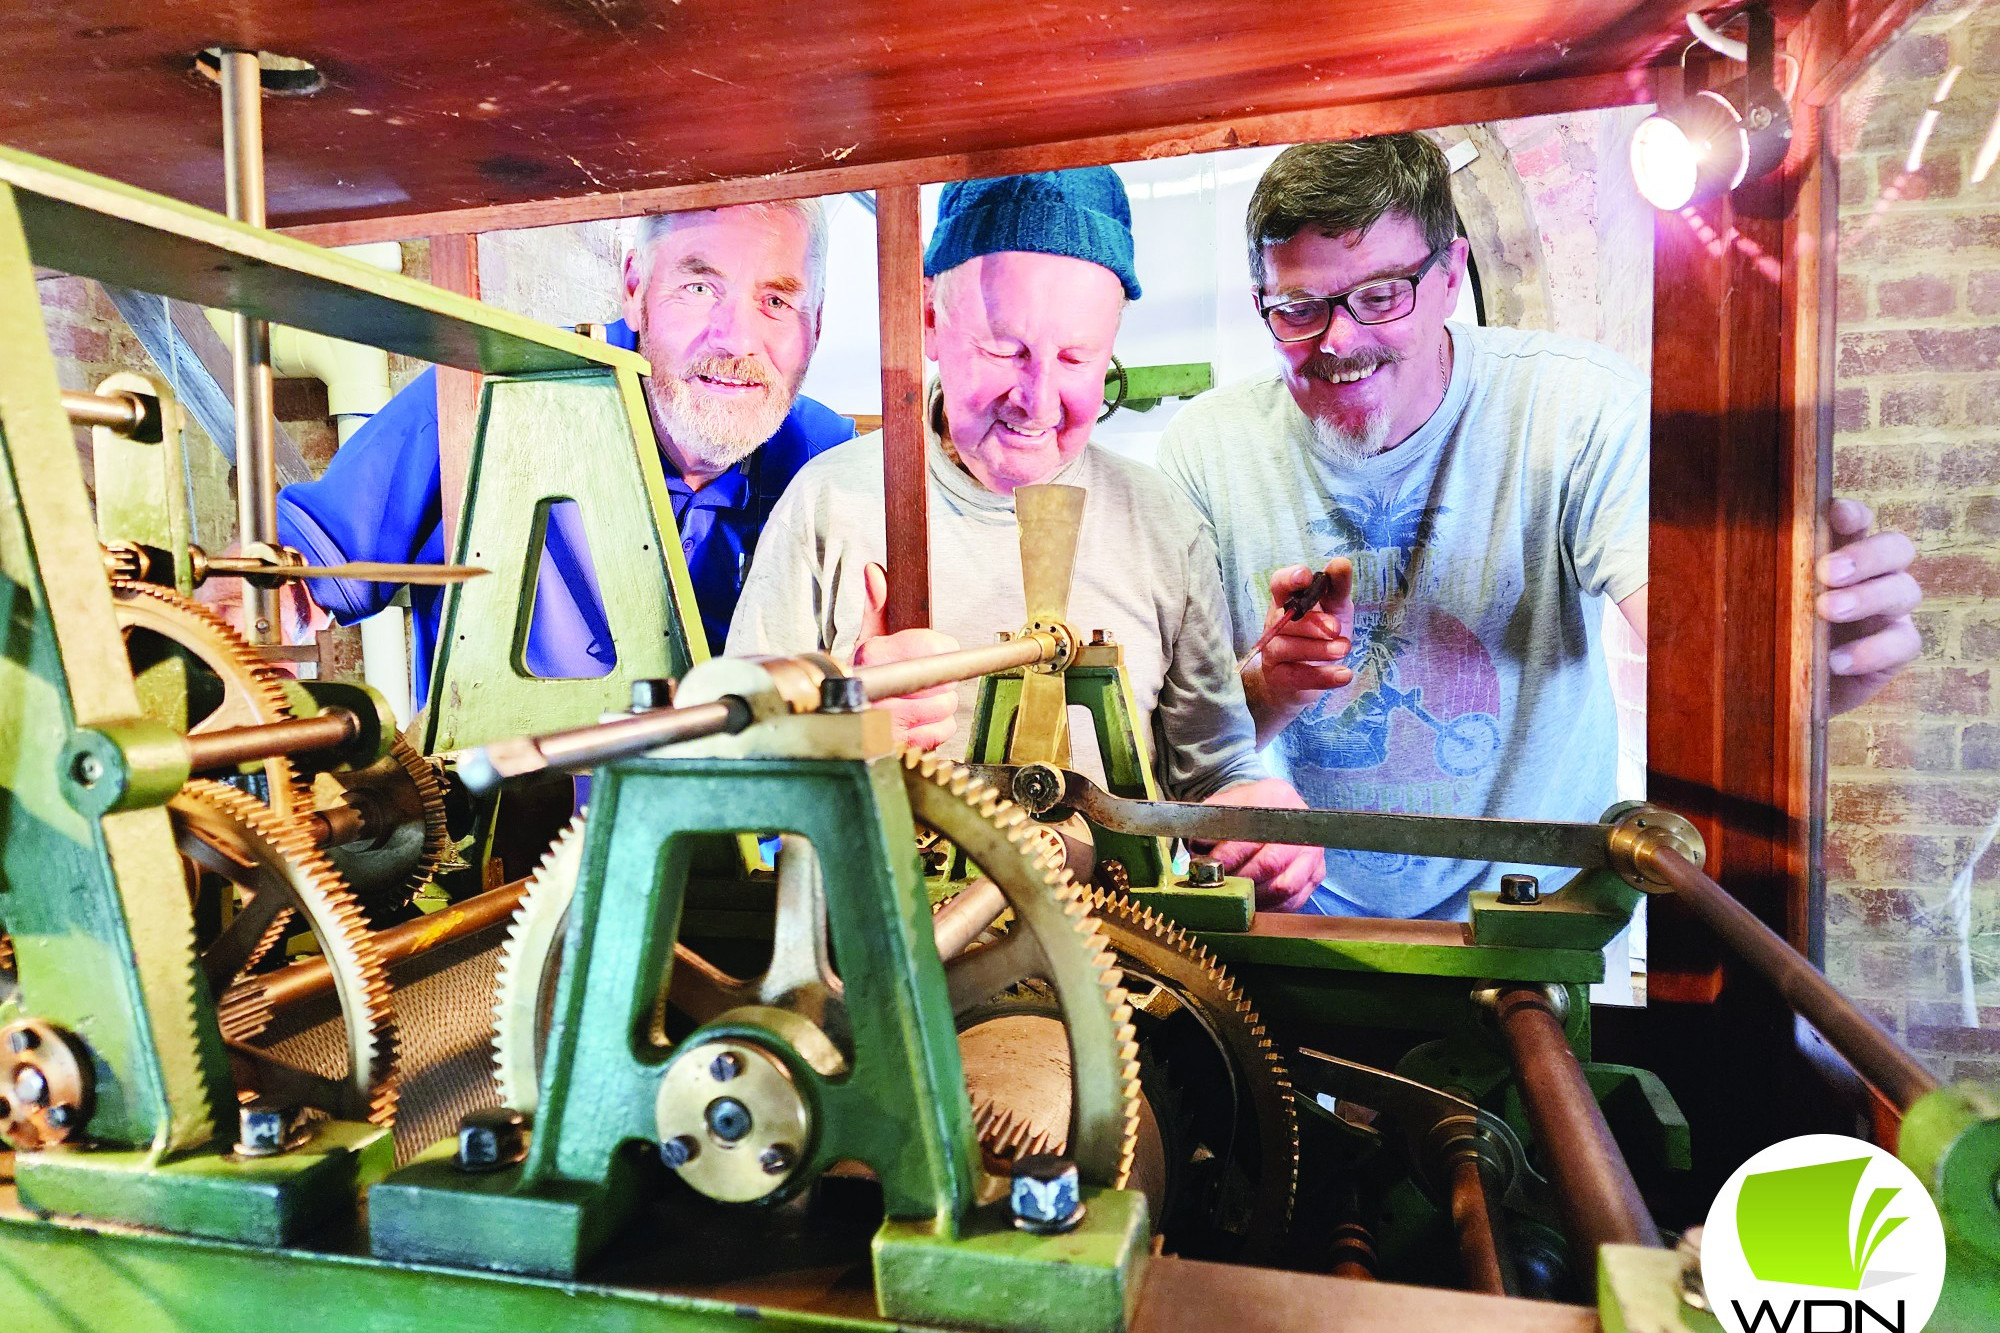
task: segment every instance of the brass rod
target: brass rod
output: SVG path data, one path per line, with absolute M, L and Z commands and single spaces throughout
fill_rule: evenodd
M 349 709 L 335 707 L 309 718 L 191 734 L 186 737 L 191 772 L 198 774 L 229 770 L 246 763 L 282 756 L 340 748 L 361 734 L 361 720 Z
M 1496 1295 L 1513 1294 L 1494 1223 L 1486 1183 L 1476 1152 L 1464 1152 L 1455 1157 L 1450 1167 L 1451 1213 L 1463 1272 L 1469 1289 Z
M 424 915 L 373 934 L 385 966 L 392 966 L 449 943 L 505 923 L 517 907 L 529 881 L 523 879 L 480 894 L 431 914 Z M 335 986 L 331 970 L 323 958 L 315 958 L 241 981 L 224 993 L 220 1008 L 233 1011 L 247 1003 L 274 1016 L 287 1007 L 330 992 Z
M 1061 649 L 1054 635 L 1039 632 L 1015 637 L 988 646 L 964 649 L 896 662 L 854 668 L 851 674 L 864 682 L 870 702 L 900 697 L 942 684 L 952 684 L 1014 668 L 1052 661 Z
M 1500 1029 L 1510 1053 L 1524 1107 L 1543 1161 L 1549 1170 L 1570 1242 L 1592 1262 L 1585 1284 L 1594 1290 L 1597 1252 L 1605 1244 L 1661 1246 L 1661 1237 L 1546 994 L 1537 986 L 1511 986 L 1501 990 L 1496 1003 Z
M 1648 843 L 1637 853 L 1641 870 L 1652 870 L 1673 886 L 1675 897 L 1709 925 L 1736 956 L 1760 973 L 1794 1012 L 1809 1021 L 1856 1071 L 1902 1112 L 1940 1084 L 1888 1031 L 1834 987 L 1823 974 L 1733 896 L 1668 845 Z
M 121 435 L 129 436 L 143 427 L 149 416 L 147 405 L 138 394 L 129 392 L 102 394 L 64 389 L 61 393 L 62 406 L 73 425 L 94 427 L 103 426 Z
M 274 385 L 270 363 L 270 339 L 267 321 L 232 312 L 232 382 L 237 454 L 238 537 L 243 546 L 277 543 Z M 221 58 L 227 216 L 259 228 L 266 226 L 266 196 L 261 113 L 261 66 L 256 52 L 224 51 Z M 244 631 L 253 644 L 281 643 L 277 591 L 252 585 L 242 591 Z
M 975 880 L 933 914 L 933 932 L 940 958 L 947 961 L 961 954 L 1007 910 L 1008 904 L 1004 894 L 991 880 L 982 877 Z

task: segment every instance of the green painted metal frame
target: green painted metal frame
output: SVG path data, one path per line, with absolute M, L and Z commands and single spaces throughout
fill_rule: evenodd
M 0 506 L 0 586 L 12 631 L 0 660 L 0 802 L 8 832 L 0 851 L 0 920 L 13 942 L 20 985 L 4 1016 L 29 1013 L 77 1035 L 87 1047 L 93 1087 L 87 1133 L 105 1152 L 56 1148 L 14 1155 L 21 1196 L 36 1207 L 107 1220 L 275 1242 L 352 1212 L 387 1131 L 335 1123 L 322 1134 L 318 1150 L 254 1165 L 232 1159 L 236 1098 L 212 1002 L 196 963 L 193 919 L 171 826 L 161 804 L 183 779 L 146 762 L 141 743 L 160 729 L 144 719 L 114 613 L 88 501 L 43 324 L 19 191 L 0 183 L 0 462 L 6 493 Z M 117 809 L 68 772 L 62 757 L 77 742 L 106 738 L 119 770 Z
M 898 760 L 708 760 L 638 761 L 606 767 L 593 778 L 593 807 L 554 1000 L 533 1146 L 521 1168 L 487 1177 L 466 1177 L 433 1156 L 391 1176 L 370 1198 L 373 1247 L 385 1259 L 472 1264 L 553 1275 L 574 1275 L 627 1216 L 638 1187 L 638 1168 L 627 1145 L 657 1142 L 653 1103 L 666 1052 L 647 1038 L 678 935 L 692 852 L 704 835 L 779 830 L 803 834 L 820 853 L 833 951 L 840 960 L 856 1061 L 845 1075 L 827 1080 L 794 1053 L 787 1066 L 817 1108 L 815 1142 L 806 1150 L 805 1176 L 845 1158 L 867 1163 L 881 1179 L 887 1215 L 953 1227 L 971 1206 L 982 1176 L 942 969 L 931 940 L 928 902 L 914 851 L 914 829 Z M 791 1051 L 779 1035 L 760 1030 L 755 1038 L 774 1051 Z
M 451 586 L 446 594 L 422 748 L 428 753 L 445 752 L 525 733 L 586 725 L 629 706 L 631 682 L 646 678 L 678 678 L 709 655 L 639 377 L 627 366 L 485 380 L 455 559 L 494 571 L 490 576 Z M 533 607 L 542 539 L 552 505 L 572 500 L 580 510 L 616 659 L 608 674 L 596 678 L 552 679 L 530 675 L 522 658 Z

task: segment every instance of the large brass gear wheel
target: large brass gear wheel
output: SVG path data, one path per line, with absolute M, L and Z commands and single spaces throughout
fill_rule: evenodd
M 289 1067 L 247 1045 L 270 1019 L 248 1004 L 220 1016 L 223 1034 L 236 1056 L 250 1063 L 266 1095 L 295 1104 L 314 1106 L 340 1117 L 387 1124 L 392 1121 L 396 1098 L 392 1080 L 398 1044 L 386 970 L 355 899 L 297 822 L 281 819 L 255 798 L 224 783 L 198 779 L 187 784 L 167 805 L 182 856 L 201 870 L 221 876 L 249 895 L 229 927 L 204 952 L 201 962 L 213 994 L 222 994 L 271 940 L 289 912 L 301 915 L 314 931 L 331 971 L 347 1036 L 349 1069 L 343 1076 L 325 1076 Z
M 211 609 L 173 590 L 141 582 L 114 580 L 111 585 L 116 618 L 136 673 L 142 673 L 147 658 L 157 654 L 158 646 L 147 639 L 163 640 L 191 656 L 213 678 L 199 682 L 199 694 L 191 681 L 187 729 L 190 734 L 291 720 L 295 715 L 286 692 L 287 674 L 260 657 L 246 639 Z M 300 816 L 311 810 L 311 797 L 295 765 L 283 756 L 263 761 L 270 809 L 282 818 Z M 178 716 L 159 718 L 179 726 Z
M 996 942 L 955 959 L 947 974 L 956 1005 L 972 1006 L 1015 984 L 1025 970 L 1048 979 L 1065 1029 L 1072 1077 L 1071 1116 L 1064 1140 L 1084 1182 L 1122 1188 L 1132 1169 L 1141 1107 L 1137 1047 L 1114 956 L 1090 915 L 1089 899 L 1055 860 L 1024 813 L 968 771 L 938 756 L 904 753 L 902 775 L 914 817 L 956 844 L 1002 890 L 1017 924 Z M 495 1064 L 504 1104 L 528 1112 L 536 1105 L 541 1057 L 561 952 L 563 924 L 580 865 L 582 821 L 579 816 L 544 856 L 516 912 L 502 956 L 497 990 Z M 755 994 L 756 984 L 726 977 L 677 944 L 672 997 L 678 1006 L 690 985 L 695 1006 L 709 1010 Z

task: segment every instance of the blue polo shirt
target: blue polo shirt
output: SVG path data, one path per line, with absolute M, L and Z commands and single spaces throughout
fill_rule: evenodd
M 444 563 L 435 370 L 426 370 L 356 432 L 317 481 L 283 487 L 278 496 L 279 538 L 317 564 L 353 560 Z M 853 422 L 812 399 L 798 398 L 774 435 L 746 459 L 697 490 L 691 490 L 662 453 L 667 485 L 708 643 L 720 648 L 727 631 L 759 534 L 778 496 L 806 460 L 854 436 Z M 524 658 L 531 674 L 547 677 L 594 677 L 609 673 L 615 658 L 585 535 L 575 505 L 552 507 Z M 322 578 L 307 584 L 315 601 L 345 625 L 378 613 L 393 597 L 397 586 Z M 414 706 L 425 704 L 445 589 L 412 587 Z M 636 350 L 635 333 L 621 320 L 607 327 L 608 342 Z

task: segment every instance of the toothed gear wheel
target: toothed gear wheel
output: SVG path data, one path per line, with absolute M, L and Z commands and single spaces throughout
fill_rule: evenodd
M 386 968 L 354 898 L 298 822 L 281 819 L 258 800 L 225 783 L 196 779 L 186 785 L 168 804 L 181 854 L 201 869 L 224 877 L 250 895 L 234 920 L 201 957 L 212 994 L 222 994 L 275 935 L 285 915 L 295 911 L 313 928 L 331 971 L 348 1039 L 349 1069 L 343 1077 L 327 1078 L 291 1069 L 264 1055 L 258 1058 L 287 1082 L 288 1098 L 340 1116 L 386 1125 L 392 1121 L 396 1098 L 392 1081 L 398 1045 Z M 269 1020 L 269 1012 L 246 994 L 219 1017 L 226 1041 L 246 1045 Z
M 1121 1187 L 1130 1175 L 1141 1108 L 1136 1039 L 1112 953 L 1093 922 L 1086 895 L 1060 866 L 1023 812 L 960 766 L 932 755 L 903 754 L 905 788 L 915 819 L 956 844 L 1001 889 L 1017 924 L 993 944 L 961 956 L 946 969 L 955 1009 L 975 1007 L 1030 973 L 1047 978 L 1055 992 L 1075 1076 L 1065 1143 L 1086 1184 Z M 496 1008 L 495 1066 L 504 1105 L 531 1111 L 537 1102 L 540 1060 L 560 958 L 564 921 L 580 866 L 583 823 L 579 816 L 544 856 L 517 909 L 501 959 Z
M 188 732 L 192 734 L 289 720 L 296 716 L 286 693 L 287 673 L 261 658 L 248 641 L 210 608 L 166 587 L 116 579 L 111 584 L 116 618 L 136 672 L 142 666 L 133 635 L 149 633 L 176 645 L 198 661 L 218 682 L 219 697 L 204 715 L 194 715 L 202 700 L 189 698 Z M 301 816 L 312 808 L 308 790 L 296 767 L 285 757 L 264 760 L 270 809 L 284 819 Z M 161 718 L 178 725 L 179 718 Z
M 320 809 L 333 801 L 361 808 L 385 829 L 374 839 L 328 847 L 325 852 L 378 926 L 404 912 L 419 892 L 432 881 L 452 846 L 442 784 L 433 766 L 401 736 L 393 738 L 387 756 L 362 770 L 323 773 L 314 781 Z
M 1160 1219 L 1180 1254 L 1251 1262 L 1270 1261 L 1279 1254 L 1290 1224 L 1298 1176 L 1299 1137 L 1289 1073 L 1255 1010 L 1233 980 L 1191 936 L 1129 897 L 1099 890 L 1092 894 L 1092 908 L 1126 975 L 1145 1029 L 1154 1029 L 1189 1015 L 1200 1031 L 1146 1031 L 1147 1050 L 1177 1087 L 1179 1109 L 1212 1154 L 1193 1192 L 1182 1191 L 1173 1216 Z M 1139 1001 L 1140 980 L 1156 988 L 1147 1004 Z M 1224 1096 L 1219 1070 L 1226 1070 L 1230 1095 Z

